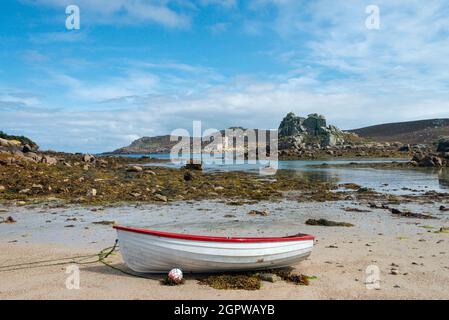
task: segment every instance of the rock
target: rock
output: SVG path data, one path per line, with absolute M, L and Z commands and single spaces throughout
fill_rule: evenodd
M 103 221 L 98 221 L 92 222 L 92 224 L 107 225 L 112 225 L 116 224 L 116 221 L 112 221 L 102 220 Z
M 445 152 L 449 152 L 449 137 L 443 137 L 438 140 L 437 151 L 437 152 L 441 152 L 441 153 Z
M 223 191 L 224 189 L 224 187 L 220 186 L 218 186 L 213 189 L 218 192 L 220 191 Z
M 156 174 L 154 171 L 150 170 L 144 170 L 145 175 L 146 174 L 149 174 L 155 176 Z
M 438 167 L 442 167 L 443 165 L 443 160 L 441 158 L 437 157 L 433 156 L 435 157 L 432 157 L 432 159 L 434 163 L 435 166 Z
M 22 144 L 20 141 L 16 140 L 9 140 L 1 138 L 0 139 L 0 146 L 3 147 L 11 148 L 18 147 Z
M 107 161 L 103 159 L 99 159 L 98 162 L 100 165 L 100 166 L 105 167 L 108 165 L 108 161 Z
M 95 162 L 95 158 L 94 156 L 89 154 L 85 154 L 84 156 L 83 154 L 82 161 L 88 163 L 93 163 Z
M 283 279 L 277 275 L 272 273 L 261 273 L 260 272 L 259 277 L 261 280 L 274 283 Z
M 22 152 L 26 153 L 31 152 L 34 150 L 27 144 L 25 144 L 22 149 Z
M 269 211 L 267 210 L 260 211 L 256 210 L 252 210 L 247 213 L 250 215 L 254 215 L 252 216 L 256 215 L 267 216 L 269 215 Z
M 440 211 L 449 211 L 449 208 L 444 207 L 446 206 L 441 205 L 439 208 Z M 1 190 L 1 185 L 0 187 L 0 192 Z
M 87 196 L 90 197 L 95 197 L 97 194 L 97 190 L 93 188 L 87 192 Z
M 189 181 L 193 180 L 194 176 L 195 175 L 191 172 L 189 171 L 185 171 L 187 172 L 184 172 L 184 176 L 183 176 L 185 181 Z
M 32 187 L 32 189 L 43 190 L 43 186 L 39 184 L 33 184 Z
M 23 189 L 19 191 L 19 194 L 26 194 L 30 192 L 30 189 Z
M 399 271 L 396 269 L 392 268 L 390 271 L 391 274 L 394 275 L 399 275 Z
M 0 222 L 0 224 L 3 223 L 9 224 L 14 223 L 16 223 L 16 220 L 10 216 L 9 215 L 6 219 L 1 217 L 0 218 L 1 219 L 2 219 Z
M 8 141 L 8 140 L 1 138 L 0 139 L 0 147 L 10 147 L 10 145 Z
M 28 161 L 31 160 L 34 162 L 42 162 L 43 157 L 33 152 L 29 152 L 25 154 L 21 154 L 23 155 L 18 157 L 24 157 L 24 159 Z
M 189 170 L 201 171 L 203 170 L 202 163 L 194 163 L 193 160 L 190 160 L 186 165 L 181 168 Z
M 418 162 L 419 166 L 424 167 L 434 167 L 435 165 L 434 161 L 433 160 L 434 157 L 430 156 L 425 156 L 422 160 Z
M 317 219 L 319 220 L 313 219 L 308 219 L 305 223 L 308 225 L 312 225 L 317 226 L 315 225 L 322 226 L 339 226 L 350 227 L 354 226 L 353 224 L 344 222 L 338 222 L 332 221 L 325 219 Z
M 398 151 L 403 152 L 408 152 L 412 149 L 411 148 L 409 144 L 408 144 L 401 146 L 398 150 Z
M 41 162 L 46 164 L 49 165 L 56 165 L 57 163 L 57 159 L 47 155 L 44 155 L 41 160 Z
M 344 133 L 336 127 L 331 125 L 327 126 L 325 117 L 317 114 L 310 114 L 307 118 L 297 117 L 294 113 L 290 112 L 283 119 L 279 127 L 279 150 L 290 149 L 303 149 L 307 145 L 311 150 L 333 146 L 344 143 Z
M 132 166 L 128 168 L 127 171 L 130 172 L 142 172 L 143 170 L 143 168 L 139 166 Z
M 0 185 L 0 192 L 2 192 L 6 190 L 6 188 L 2 185 Z
M 83 166 L 83 170 L 86 171 L 88 171 L 90 167 L 89 168 L 89 164 L 88 166 L 87 164 Z
M 413 156 L 413 157 L 411 161 L 413 161 L 417 163 L 419 163 L 424 159 L 424 155 L 421 153 L 415 153 Z
M 167 202 L 168 200 L 168 198 L 167 197 L 160 194 L 155 194 L 154 196 L 156 200 L 164 202 Z

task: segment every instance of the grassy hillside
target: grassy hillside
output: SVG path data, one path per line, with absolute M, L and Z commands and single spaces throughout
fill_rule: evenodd
M 404 122 L 383 124 L 366 127 L 347 131 L 355 133 L 359 136 L 377 141 L 393 142 L 398 141 L 405 143 L 416 144 L 420 144 L 424 143 L 428 144 L 432 143 L 440 137 L 443 136 L 449 136 L 449 119 L 432 119 L 428 120 L 423 120 Z

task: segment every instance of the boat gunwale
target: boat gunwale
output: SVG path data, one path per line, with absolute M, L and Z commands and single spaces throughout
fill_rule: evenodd
M 301 241 L 306 241 L 313 240 L 316 238 L 314 236 L 306 234 L 297 235 L 281 237 L 228 237 L 206 236 L 186 234 L 173 233 L 169 232 L 138 228 L 115 225 L 112 227 L 117 230 L 125 231 L 129 232 L 149 235 L 161 237 L 195 241 L 218 242 L 246 243 L 280 242 Z

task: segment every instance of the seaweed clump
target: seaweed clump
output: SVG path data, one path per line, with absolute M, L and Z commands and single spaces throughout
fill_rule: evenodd
M 199 284 L 203 285 L 207 285 L 215 289 L 230 290 L 228 289 L 247 290 L 259 290 L 261 287 L 261 280 L 257 274 L 223 274 L 221 275 L 212 275 L 205 278 L 199 280 Z
M 276 276 L 285 281 L 291 283 L 298 285 L 303 285 L 307 286 L 310 284 L 310 280 L 317 278 L 297 273 L 294 273 L 292 268 L 284 268 L 282 269 L 277 269 L 267 270 L 262 273 L 255 272 L 253 273 L 230 273 L 218 275 L 211 275 L 203 279 L 199 279 L 199 284 L 206 285 L 216 289 L 227 290 L 259 290 L 261 287 L 261 280 L 272 282 L 276 281 L 267 280 L 267 275 Z
M 307 225 L 320 226 L 336 226 L 351 227 L 355 226 L 353 224 L 345 222 L 338 222 L 325 219 L 309 219 L 305 222 Z
M 285 269 L 281 269 L 271 270 L 270 272 L 277 275 L 278 276 L 284 280 L 284 281 L 293 283 L 297 285 L 303 285 L 307 286 L 310 284 L 310 280 L 314 279 L 317 277 L 312 277 L 305 275 L 293 272 L 292 268 L 283 268 Z

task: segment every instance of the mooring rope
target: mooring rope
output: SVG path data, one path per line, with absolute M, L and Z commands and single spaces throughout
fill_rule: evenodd
M 0 272 L 14 271 L 18 270 L 38 268 L 64 265 L 73 264 L 85 265 L 97 263 L 101 263 L 108 267 L 112 269 L 120 272 L 127 275 L 140 278 L 150 279 L 150 277 L 138 274 L 132 273 L 112 265 L 105 260 L 116 251 L 118 251 L 118 239 L 116 239 L 114 245 L 103 249 L 97 254 L 84 255 L 55 259 L 35 261 L 17 264 L 0 266 Z M 92 261 L 85 261 L 94 258 L 96 259 Z
M 105 259 L 115 251 L 117 247 L 118 240 L 115 240 L 114 246 L 103 249 L 97 254 L 83 255 L 55 259 L 35 261 L 16 264 L 0 266 L 0 272 L 13 271 L 25 269 L 30 269 L 35 268 L 57 266 L 61 265 L 74 264 L 86 265 L 101 262 Z M 96 259 L 92 261 L 85 261 L 94 258 Z

